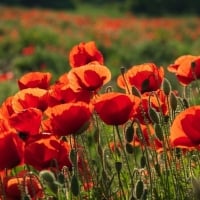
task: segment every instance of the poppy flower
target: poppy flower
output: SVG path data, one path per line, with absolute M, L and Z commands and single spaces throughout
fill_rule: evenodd
M 53 107 L 48 108 L 45 112 L 45 115 L 48 117 L 47 120 L 43 121 L 44 129 L 46 130 L 47 128 L 47 132 L 50 132 L 59 136 L 64 136 L 72 134 L 76 134 L 80 133 L 85 130 L 85 129 L 89 123 L 91 115 L 92 115 L 92 110 L 91 106 L 83 102 L 78 102 L 74 103 L 68 103 L 57 105 Z
M 22 150 L 23 145 L 22 141 L 16 134 L 11 131 L 2 133 L 0 133 L 0 150 L 1 154 L 0 159 L 0 170 L 2 170 L 6 168 L 10 169 L 20 164 L 22 160 L 22 156 L 23 148 Z
M 71 50 L 69 54 L 69 63 L 72 68 L 77 67 L 81 67 L 79 66 L 85 65 L 93 61 L 96 61 L 103 65 L 104 61 L 102 53 L 98 50 L 94 41 L 89 41 L 91 42 L 82 42 L 77 45 L 74 46 Z
M 23 48 L 22 51 L 22 55 L 27 56 L 33 55 L 35 52 L 35 47 L 33 45 L 29 45 L 29 46 Z
M 200 116 L 200 106 L 192 106 L 183 111 L 177 115 L 170 129 L 170 139 L 173 146 L 180 147 L 194 147 L 199 145 L 200 143 L 200 128 L 199 124 Z
M 19 136 L 26 137 L 33 136 L 40 133 L 40 129 L 42 117 L 42 113 L 39 109 L 35 108 L 29 108 L 13 114 L 9 119 L 10 126 L 14 128 L 18 132 Z
M 174 64 L 169 65 L 167 69 L 171 72 L 175 74 L 177 78 L 182 85 L 187 85 L 191 83 L 193 81 L 200 78 L 200 56 L 186 55 L 184 55 L 179 57 L 175 60 Z
M 120 88 L 124 89 L 129 89 L 130 92 L 131 90 L 131 86 L 135 86 L 141 93 L 153 91 L 155 91 L 160 88 L 161 85 L 164 78 L 164 72 L 163 67 L 158 67 L 153 63 L 144 63 L 144 64 L 133 66 L 126 72 L 125 71 L 124 75 L 120 75 L 117 79 L 117 83 Z M 126 80 L 123 79 L 125 78 Z
M 20 90 L 28 88 L 35 88 L 48 89 L 49 87 L 50 82 L 51 78 L 51 74 L 49 72 L 43 73 L 45 72 L 31 72 L 27 73 L 21 77 L 18 81 L 18 85 Z
M 75 89 L 73 90 L 82 90 L 95 91 L 99 89 L 105 84 L 111 80 L 111 73 L 109 69 L 105 66 L 101 65 L 97 62 L 92 62 L 88 64 L 80 67 L 71 69 L 68 74 L 68 78 L 70 82 L 71 87 Z
M 101 119 L 102 120 L 107 124 L 110 125 L 119 125 L 123 124 L 129 120 L 133 111 L 133 108 L 137 106 L 139 103 L 139 98 L 137 97 L 121 93 L 115 92 L 117 93 L 111 92 L 110 93 L 106 93 L 99 96 L 95 100 L 94 104 L 94 108 Z
M 21 90 L 16 93 L 13 97 L 12 102 L 12 107 L 14 111 L 15 112 L 19 112 L 23 110 L 31 107 L 41 109 L 39 110 L 43 111 L 47 108 L 48 104 L 47 99 L 47 90 L 42 89 L 38 88 L 26 88 L 28 89 Z
M 12 102 L 13 96 L 9 96 L 2 104 L 0 108 L 0 111 L 1 115 L 5 117 L 6 118 L 7 118 L 13 114 L 14 112 L 12 105 Z
M 0 74 L 0 82 L 5 82 L 3 81 L 11 80 L 14 76 L 13 72 L 7 72 Z
M 70 147 L 68 143 L 63 141 L 59 139 L 55 136 L 47 134 L 44 134 L 37 138 L 38 139 L 27 143 L 24 150 L 24 162 L 29 165 L 33 166 L 35 169 L 39 170 L 46 169 L 51 167 L 55 167 L 55 162 L 53 161 L 56 161 L 59 167 L 60 170 L 64 166 L 66 166 L 71 169 L 71 163 L 69 159 L 69 157 Z
M 84 102 L 89 103 L 93 95 L 92 94 L 90 91 L 82 90 L 79 91 L 75 91 L 71 88 L 69 84 L 65 84 L 55 83 L 57 84 L 52 85 L 50 89 L 48 91 L 48 106 L 51 107 L 55 106 L 55 105 L 72 102 L 82 101 Z
M 3 193 L 0 192 L 0 195 L 5 195 L 7 200 L 8 199 L 11 200 L 15 200 L 22 199 L 22 192 L 19 187 L 26 189 L 27 194 L 30 195 L 31 198 L 34 199 L 42 198 L 44 196 L 43 193 L 42 187 L 39 182 L 37 178 L 30 174 L 29 176 L 27 171 L 22 171 L 15 176 L 8 176 L 4 177 L 2 182 L 4 189 Z M 24 187 L 25 185 L 25 188 Z

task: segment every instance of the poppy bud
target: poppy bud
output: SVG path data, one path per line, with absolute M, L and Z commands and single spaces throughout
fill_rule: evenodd
M 160 141 L 163 141 L 164 139 L 163 135 L 163 131 L 160 124 L 155 124 L 154 129 L 155 127 L 155 133 L 157 137 Z
M 74 196 L 78 196 L 80 191 L 78 179 L 76 175 L 73 175 L 71 181 L 71 191 Z
M 132 142 L 134 134 L 134 129 L 132 124 L 130 125 L 129 125 L 125 132 L 125 137 L 127 142 Z
M 53 173 L 54 172 L 52 172 L 48 170 L 43 170 L 39 173 L 39 177 L 46 182 L 50 183 L 55 181 L 56 179 Z
M 126 143 L 126 147 L 125 145 L 127 153 L 132 154 L 134 149 L 133 150 L 133 146 L 129 143 Z
M 171 89 L 171 85 L 169 81 L 165 78 L 163 82 L 163 86 L 162 84 L 163 90 L 166 96 L 167 94 L 167 97 L 170 93 Z
M 133 85 L 132 88 L 132 94 L 140 98 L 141 96 L 141 94 L 139 90 Z
M 70 153 L 69 157 L 70 155 L 70 160 L 75 167 L 77 164 L 77 153 L 76 149 L 71 149 Z
M 142 180 L 138 180 L 135 186 L 135 195 L 137 199 L 140 199 L 142 196 L 144 192 L 144 184 Z
M 146 165 L 146 157 L 144 156 L 142 156 L 140 160 L 140 164 L 141 168 L 144 168 Z
M 172 110 L 175 111 L 177 107 L 177 98 L 173 92 L 171 92 L 170 95 L 170 105 Z
M 149 110 L 149 114 L 150 118 L 152 121 L 153 122 L 159 124 L 160 120 L 158 114 L 154 108 L 150 107 Z
M 122 162 L 117 161 L 116 163 L 115 161 L 115 167 L 118 174 L 121 172 L 122 166 Z

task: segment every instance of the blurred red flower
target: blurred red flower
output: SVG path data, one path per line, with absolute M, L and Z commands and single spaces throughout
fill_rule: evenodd
M 0 76 L 0 82 L 1 82 L 13 79 L 14 75 L 13 72 L 4 72 L 6 73 L 1 73 Z
M 98 50 L 94 41 L 92 41 L 85 43 L 86 42 L 82 42 L 77 45 L 74 46 L 71 50 L 69 54 L 69 63 L 72 68 L 77 67 L 81 67 L 79 66 L 85 65 L 93 61 L 97 61 L 101 64 L 105 63 L 104 62 L 103 56 L 101 52 Z
M 173 146 L 178 147 L 192 147 L 200 145 L 200 128 L 199 124 L 200 118 L 200 106 L 192 106 L 183 111 L 177 115 L 170 129 L 170 139 Z
M 78 102 L 74 103 L 68 103 L 57 105 L 53 107 L 48 108 L 45 112 L 45 114 L 48 118 L 44 121 L 43 122 L 44 127 L 42 128 L 48 132 L 50 132 L 59 136 L 64 136 L 74 134 L 78 134 L 82 132 L 86 129 L 89 124 L 90 119 L 92 114 L 92 107 L 89 105 L 83 102 Z
M 182 85 L 187 85 L 193 81 L 200 78 L 200 56 L 186 55 L 184 55 L 179 57 L 175 60 L 174 64 L 169 65 L 167 69 L 171 72 L 175 74 L 177 78 Z
M 23 48 L 22 51 L 22 55 L 27 56 L 29 56 L 35 53 L 35 46 L 31 45 L 28 46 Z
M 51 77 L 52 75 L 48 72 L 44 73 L 46 72 L 30 72 L 28 73 L 27 73 L 21 77 L 18 81 L 18 85 L 20 90 L 28 88 L 35 88 L 48 89 L 50 84 Z
M 131 91 L 131 87 L 134 86 L 142 93 L 146 92 L 155 91 L 160 88 L 161 85 L 164 78 L 164 72 L 163 67 L 158 67 L 153 63 L 143 63 L 145 64 L 137 65 L 133 66 L 124 73 L 124 75 L 122 75 L 118 76 L 117 81 L 118 86 L 123 89 L 128 89 Z
M 98 96 L 94 103 L 94 108 L 99 116 L 106 124 L 111 125 L 119 125 L 123 124 L 129 120 L 133 111 L 134 108 L 139 104 L 140 100 L 138 97 L 133 96 L 121 93 L 115 92 L 117 93 L 111 92 L 110 93 L 100 94 L 102 95 Z
M 71 69 L 68 74 L 68 78 L 70 82 L 71 87 L 75 89 L 73 90 L 82 90 L 95 91 L 99 89 L 105 84 L 111 80 L 111 73 L 109 69 L 105 66 L 101 65 L 97 62 L 95 61 L 80 67 Z

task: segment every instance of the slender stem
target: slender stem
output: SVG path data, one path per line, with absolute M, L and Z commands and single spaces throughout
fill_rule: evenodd
M 125 151 L 124 144 L 123 144 L 121 136 L 119 130 L 119 128 L 116 124 L 115 128 L 116 126 L 116 131 L 120 142 L 121 146 L 123 152 L 127 167 L 128 171 L 129 174 L 131 179 L 130 178 L 131 181 L 131 185 L 133 189 L 134 184 L 133 183 L 133 178 L 130 168 L 128 159 L 127 155 Z

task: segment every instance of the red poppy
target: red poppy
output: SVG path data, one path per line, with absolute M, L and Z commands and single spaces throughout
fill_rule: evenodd
M 47 109 L 45 112 L 48 118 L 47 120 L 43 122 L 44 126 L 44 129 L 53 133 L 60 136 L 64 136 L 72 134 L 77 134 L 82 132 L 87 126 L 90 120 L 90 118 L 92 114 L 92 107 L 87 104 L 83 102 L 77 102 L 75 103 L 67 103 L 55 106 Z
M 111 73 L 109 69 L 105 66 L 101 65 L 97 62 L 92 62 L 88 64 L 80 67 L 71 69 L 68 74 L 68 78 L 70 82 L 71 87 L 75 89 L 76 90 L 82 90 L 95 91 L 99 89 L 105 84 L 111 80 Z
M 115 92 L 117 93 L 112 92 L 110 93 L 106 93 L 101 95 L 96 99 L 94 104 L 94 108 L 99 116 L 106 124 L 111 125 L 119 125 L 123 124 L 128 121 L 131 116 L 131 115 L 135 106 L 136 108 L 140 101 L 138 97 L 133 96 L 121 93 Z
M 23 110 L 31 107 L 41 109 L 39 110 L 43 111 L 47 108 L 48 104 L 47 99 L 48 95 L 47 94 L 47 90 L 42 89 L 38 88 L 26 88 L 28 89 L 21 90 L 14 95 L 12 101 L 12 105 L 13 109 L 15 112 L 19 112 Z
M 3 182 L 2 182 L 4 191 L 2 191 L 2 194 L 0 190 L 0 195 L 1 195 L 5 195 L 7 200 L 17 200 L 22 199 L 22 192 L 20 189 L 24 190 L 24 192 L 26 191 L 29 196 L 30 194 L 31 199 L 33 200 L 44 197 L 42 187 L 39 182 L 37 178 L 33 175 L 29 174 L 29 176 L 27 171 L 23 171 L 21 172 L 15 176 L 7 176 L 3 178 Z
M 71 50 L 69 54 L 69 61 L 70 65 L 72 68 L 77 67 L 81 67 L 79 66 L 85 65 L 93 61 L 97 61 L 101 64 L 105 63 L 104 62 L 103 56 L 101 52 L 98 50 L 94 41 L 91 41 L 86 43 L 82 42 L 77 45 L 74 46 Z
M 173 146 L 184 147 L 193 147 L 199 145 L 200 145 L 200 128 L 199 124 L 200 116 L 200 106 L 193 106 L 189 108 L 188 108 L 177 115 L 171 127 L 170 132 L 170 139 Z
M 11 96 L 7 98 L 2 104 L 0 108 L 0 114 L 6 118 L 7 118 L 13 114 L 14 112 L 12 105 L 12 102 L 13 96 Z
M 22 50 L 22 54 L 25 56 L 29 56 L 35 53 L 35 47 L 33 45 L 29 45 L 29 46 L 23 48 Z
M 161 85 L 164 78 L 164 72 L 163 67 L 159 67 L 159 68 L 153 63 L 147 63 L 139 65 L 133 66 L 123 75 L 120 75 L 117 80 L 117 83 L 120 88 L 124 89 L 129 89 L 130 92 L 131 90 L 131 86 L 135 86 L 141 93 L 152 91 L 155 91 L 160 88 Z
M 10 131 L 11 132 L 8 132 L 0 133 L 0 150 L 1 154 L 0 159 L 0 170 L 2 170 L 6 168 L 10 169 L 17 166 L 17 165 L 21 163 L 22 159 L 22 154 L 23 148 L 22 150 L 23 144 L 21 139 L 14 133 Z
M 0 75 L 0 82 L 1 82 L 13 79 L 14 75 L 13 72 L 6 72 L 1 74 Z
M 89 103 L 93 95 L 92 94 L 90 91 L 81 90 L 79 91 L 75 91 L 71 88 L 69 84 L 65 84 L 67 85 L 57 83 L 57 84 L 51 86 L 51 87 L 48 91 L 48 106 L 52 107 L 53 106 L 60 104 L 72 102 L 82 101 L 88 103 Z
M 21 77 L 18 81 L 18 85 L 20 90 L 28 88 L 35 88 L 48 89 L 49 87 L 50 82 L 51 78 L 52 75 L 48 72 L 44 73 L 45 72 L 31 72 L 27 73 Z
M 33 141 L 26 144 L 24 154 L 24 162 L 29 165 L 33 166 L 35 169 L 39 170 L 46 169 L 51 167 L 55 167 L 55 161 L 61 170 L 63 166 L 66 166 L 71 169 L 71 163 L 69 159 L 69 157 L 70 147 L 68 143 L 63 141 L 59 139 L 55 136 L 47 134 L 40 135 L 37 140 L 33 140 Z
M 13 114 L 9 119 L 9 120 L 11 127 L 15 128 L 19 135 L 20 136 L 21 134 L 21 136 L 26 138 L 30 136 L 33 136 L 40 133 L 40 129 L 42 117 L 42 113 L 39 109 L 33 108 L 29 108 Z
M 200 78 L 200 56 L 186 55 L 184 55 L 179 57 L 175 60 L 174 64 L 169 65 L 167 69 L 171 72 L 175 74 L 177 78 L 182 85 L 187 85 L 193 81 Z
M 151 108 L 156 109 L 154 110 L 164 116 L 167 115 L 168 111 L 167 100 L 166 94 L 165 96 L 164 91 L 159 89 L 160 90 L 158 90 L 154 92 L 146 92 L 142 94 L 141 99 L 141 105 L 136 108 L 134 113 L 133 114 L 133 118 L 137 118 L 140 122 L 142 124 L 146 124 L 147 122 L 152 123 L 151 118 L 149 115 L 149 111 L 150 107 L 148 106 L 151 106 Z

